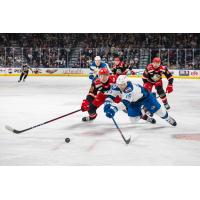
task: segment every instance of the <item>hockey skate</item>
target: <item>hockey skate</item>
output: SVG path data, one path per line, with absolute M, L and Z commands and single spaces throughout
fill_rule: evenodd
M 125 109 L 121 111 L 123 111 L 123 112 L 127 114 L 129 112 Z
M 151 124 L 155 124 L 156 122 L 156 120 L 154 118 L 150 117 L 148 117 L 146 121 L 150 122 Z
M 164 105 L 167 111 L 168 110 L 170 109 L 170 105 L 168 103 L 164 103 Z
M 153 117 L 153 113 L 151 113 L 148 111 L 146 111 L 146 114 L 151 117 Z
M 145 114 L 146 115 L 144 115 L 140 118 L 152 124 L 155 124 L 156 122 L 156 120 L 154 118 L 150 117 L 149 116 Z
M 174 118 L 173 120 L 173 118 L 169 116 L 168 120 L 166 120 L 167 122 L 173 126 L 176 126 L 177 124 L 175 120 Z
M 84 118 L 83 116 L 82 121 L 87 122 L 88 121 L 92 121 L 96 118 L 92 118 L 89 116 L 85 117 Z

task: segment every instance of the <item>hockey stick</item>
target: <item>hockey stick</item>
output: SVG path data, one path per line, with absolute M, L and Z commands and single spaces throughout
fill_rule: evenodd
M 126 144 L 129 144 L 131 140 L 131 137 L 128 139 L 125 138 L 121 130 L 115 120 L 113 116 L 112 119 L 115 125 L 123 139 Z
M 57 120 L 62 118 L 73 114 L 77 112 L 81 111 L 81 109 L 77 109 L 79 110 L 76 110 L 67 114 L 63 115 L 58 117 L 45 122 L 39 124 L 28 128 L 23 130 L 18 130 L 14 129 L 11 127 L 7 125 L 5 127 L 6 129 L 14 133 L 19 134 L 26 131 L 33 129 L 46 124 Z

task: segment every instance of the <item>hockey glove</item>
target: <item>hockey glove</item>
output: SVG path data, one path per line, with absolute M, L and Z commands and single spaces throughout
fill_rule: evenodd
M 89 109 L 89 102 L 87 100 L 83 100 L 81 107 L 82 112 L 90 110 Z
M 109 102 L 105 102 L 104 105 L 104 111 L 105 113 L 110 109 L 111 105 L 111 103 Z
M 89 79 L 92 80 L 94 79 L 94 75 L 89 75 Z
M 104 112 L 105 112 L 107 117 L 110 118 L 114 117 L 115 113 L 119 110 L 118 109 L 116 106 L 113 106 L 109 104 L 107 106 L 106 104 L 104 108 Z
M 133 70 L 131 70 L 131 75 L 136 75 L 136 72 Z
M 169 93 L 171 93 L 173 90 L 173 85 L 172 84 L 168 84 L 167 89 L 166 87 L 166 92 Z

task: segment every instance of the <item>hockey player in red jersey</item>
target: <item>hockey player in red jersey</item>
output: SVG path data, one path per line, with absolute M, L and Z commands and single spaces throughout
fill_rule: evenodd
M 88 117 L 84 117 L 83 116 L 82 121 L 89 121 L 94 120 L 97 116 L 96 110 L 103 104 L 106 98 L 107 97 L 106 92 L 110 90 L 111 86 L 116 82 L 116 78 L 114 75 L 110 75 L 109 70 L 106 68 L 101 68 L 99 71 L 98 75 L 99 77 L 95 79 L 92 83 L 90 88 L 89 93 L 86 98 L 82 103 L 81 108 L 82 111 L 88 111 L 89 115 Z M 118 96 L 115 100 L 116 103 L 119 103 L 121 100 Z
M 90 88 L 89 93 L 83 101 L 81 107 L 81 109 L 84 113 L 84 111 L 88 111 L 89 116 L 85 117 L 82 118 L 82 121 L 90 121 L 94 120 L 97 116 L 96 110 L 104 103 L 108 95 L 108 92 L 111 88 L 116 82 L 116 78 L 117 79 L 115 75 L 110 75 L 109 71 L 107 68 L 103 68 L 99 70 L 98 77 L 92 83 Z M 151 123 L 156 123 L 155 119 L 149 117 L 145 114 L 140 118 L 147 121 Z M 114 100 L 115 103 L 119 103 L 121 100 L 121 99 L 118 95 Z
M 127 75 L 127 74 L 129 71 L 130 69 L 131 74 L 134 75 L 135 75 L 135 72 L 131 69 L 125 66 L 124 62 L 119 59 L 121 58 L 117 57 L 114 59 L 114 65 L 112 67 L 112 71 L 114 75 L 116 75 L 117 78 L 119 75 Z
M 161 99 L 166 109 L 170 109 L 170 107 L 167 100 L 166 93 L 171 93 L 173 90 L 173 77 L 171 73 L 169 71 L 166 66 L 161 65 L 161 60 L 159 57 L 155 57 L 153 60 L 153 62 L 151 63 L 145 68 L 142 79 L 144 84 L 143 86 L 149 91 L 151 92 L 154 85 L 157 92 L 157 93 Z M 165 92 L 163 88 L 162 77 L 163 73 L 168 80 L 168 85 Z

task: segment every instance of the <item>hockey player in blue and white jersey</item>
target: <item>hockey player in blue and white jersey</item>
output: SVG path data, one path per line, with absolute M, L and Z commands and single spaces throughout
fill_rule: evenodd
M 156 114 L 163 119 L 173 126 L 177 125 L 176 121 L 171 117 L 169 115 L 167 111 L 161 107 L 160 103 L 157 100 L 154 95 L 145 89 L 145 88 L 138 84 L 135 84 L 128 80 L 128 77 L 125 75 L 120 75 L 117 79 L 116 84 L 112 86 L 111 90 L 108 93 L 107 99 L 105 100 L 104 107 L 104 111 L 107 117 L 112 118 L 119 109 L 123 110 L 126 109 L 132 123 L 133 123 L 137 122 L 140 118 L 142 114 L 142 113 L 141 109 L 143 105 L 150 113 L 154 113 Z M 119 104 L 115 104 L 112 99 L 119 95 L 122 99 L 122 100 Z
M 99 76 L 97 75 L 99 70 L 99 69 L 103 68 L 107 68 L 111 74 L 111 71 L 107 63 L 105 63 L 101 61 L 101 57 L 100 56 L 96 56 L 94 59 L 94 61 L 90 66 L 89 79 L 93 80 Z

